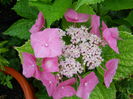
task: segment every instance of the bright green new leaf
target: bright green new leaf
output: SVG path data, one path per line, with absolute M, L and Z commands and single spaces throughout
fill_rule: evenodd
M 133 35 L 130 34 L 132 33 L 124 32 L 120 32 L 120 36 L 122 39 L 123 40 L 119 40 L 118 43 L 118 49 L 119 47 L 120 54 L 116 54 L 109 46 L 104 47 L 103 50 L 102 56 L 104 60 L 106 62 L 111 59 L 116 58 L 118 58 L 120 61 L 118 67 L 118 68 L 114 77 L 114 79 L 119 80 L 119 79 L 128 77 L 129 75 L 133 73 Z M 98 70 L 103 76 L 104 71 L 100 68 L 98 68 Z M 102 66 L 106 67 L 105 66 L 105 62 L 103 65 L 102 63 Z
M 133 27 L 133 11 L 131 11 L 128 16 L 125 20 L 127 20 Z
M 105 0 L 105 2 L 103 3 L 105 7 L 105 9 L 116 10 L 130 9 L 132 9 L 133 7 L 133 0 Z
M 91 6 L 83 5 L 81 6 L 80 7 L 77 11 L 77 12 L 81 13 L 85 13 L 91 15 L 95 14 L 95 13 L 92 7 Z
M 4 34 L 7 35 L 13 36 L 16 37 L 23 39 L 29 39 L 30 35 L 29 29 L 31 28 L 34 23 L 32 20 L 22 19 L 20 20 L 19 20 L 16 22 L 6 30 Z
M 30 41 L 27 41 L 23 46 L 19 47 L 15 47 L 16 50 L 18 51 L 20 59 L 21 59 L 21 63 L 22 61 L 22 53 L 25 52 L 32 54 L 34 53 L 30 43 Z
M 37 2 L 30 2 L 30 5 L 35 6 L 41 11 L 42 11 L 47 22 L 47 27 L 50 27 L 51 24 L 57 20 L 58 20 L 63 17 L 64 13 L 68 10 L 67 9 L 71 7 L 72 0 L 55 0 L 55 2 L 51 5 L 41 3 Z
M 78 0 L 76 7 L 76 10 L 80 8 L 79 7 L 85 4 L 94 4 L 99 3 L 105 0 Z
M 28 4 L 28 0 L 20 0 L 20 2 L 19 0 L 13 8 L 17 13 L 19 15 L 25 18 L 36 19 L 38 12 L 38 10 L 36 8 L 32 7 L 31 8 Z
M 90 95 L 90 98 L 88 99 L 116 99 L 116 90 L 114 85 L 113 82 L 109 88 L 108 87 L 107 89 L 103 83 L 99 83 L 96 87 L 92 92 Z

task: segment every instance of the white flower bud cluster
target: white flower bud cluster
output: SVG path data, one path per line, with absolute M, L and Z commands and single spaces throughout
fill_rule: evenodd
M 73 75 L 78 73 L 82 73 L 83 69 L 83 68 L 79 62 L 75 61 L 75 59 L 70 57 L 68 59 L 67 57 L 65 61 L 61 61 L 60 64 L 62 66 L 60 72 L 61 74 L 67 76 L 69 78 L 73 76 Z
M 65 58 L 65 60 L 61 61 L 60 62 L 61 67 L 60 72 L 61 74 L 66 76 L 68 77 L 72 77 L 74 74 L 81 73 L 83 72 L 84 68 L 83 66 L 86 65 L 89 70 L 94 68 L 100 65 L 103 60 L 101 56 L 102 51 L 99 47 L 99 46 L 102 42 L 102 40 L 98 37 L 95 35 L 88 32 L 88 28 L 87 28 L 83 26 L 82 26 L 79 28 L 71 27 L 67 29 L 66 28 L 66 32 L 62 31 L 59 32 L 63 32 L 62 33 L 64 37 L 65 34 L 71 36 L 71 44 L 67 45 L 64 46 L 66 47 L 64 47 L 62 56 L 66 57 Z M 81 56 L 82 56 L 83 64 L 82 64 L 79 62 L 75 60 L 80 57 Z
M 59 32 L 58 33 L 61 38 L 66 35 L 66 32 L 60 29 L 58 30 Z

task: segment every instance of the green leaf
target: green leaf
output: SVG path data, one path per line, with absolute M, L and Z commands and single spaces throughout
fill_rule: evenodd
M 8 82 L 7 85 L 8 88 L 13 89 L 13 86 L 11 82 Z
M 116 54 L 109 46 L 105 46 L 103 49 L 102 58 L 103 56 L 104 61 L 105 63 L 106 62 L 111 59 L 116 58 L 118 58 L 120 61 L 118 67 L 118 68 L 114 77 L 114 79 L 119 80 L 121 78 L 125 78 L 129 76 L 129 75 L 133 73 L 133 57 L 132 59 L 133 55 L 133 35 L 129 34 L 131 33 L 121 31 L 120 33 L 120 37 L 123 39 L 118 41 L 118 46 L 120 53 L 121 54 Z M 97 68 L 99 72 L 103 75 L 103 70 L 101 68 Z M 102 66 L 106 67 L 104 65 L 106 64 L 104 63 Z
M 18 51 L 20 59 L 21 59 L 21 63 L 22 61 L 22 53 L 25 52 L 32 54 L 34 53 L 30 43 L 30 41 L 27 41 L 23 46 L 19 47 L 15 47 L 16 50 Z
M 21 39 L 29 39 L 30 35 L 29 29 L 30 29 L 34 22 L 31 20 L 23 19 L 21 19 L 16 22 L 10 27 L 6 30 L 4 34 L 7 35 L 8 35 L 20 38 Z
M 131 11 L 128 16 L 125 20 L 127 20 L 133 27 L 133 11 Z
M 73 97 L 66 97 L 62 99 L 82 99 L 76 96 L 71 96 Z
M 109 88 L 104 87 L 106 86 L 101 83 L 100 82 L 92 92 L 90 95 L 90 98 L 88 99 L 117 99 L 115 98 L 116 96 L 116 90 L 114 85 L 113 82 Z
M 33 1 L 38 1 L 44 3 L 49 4 L 53 1 L 51 0 L 35 0 Z M 32 1 L 34 0 L 30 0 Z
M 4 41 L 0 42 L 0 54 L 7 52 L 9 50 L 6 48 L 4 48 L 4 45 L 7 44 L 8 41 Z
M 76 10 L 80 8 L 79 7 L 85 4 L 96 4 L 101 2 L 105 0 L 78 0 L 76 7 Z
M 85 13 L 91 15 L 96 14 L 91 6 L 83 5 L 81 6 L 80 7 L 77 11 L 77 12 L 81 13 Z
M 9 63 L 4 57 L 0 56 L 0 69 L 2 69 L 3 71 L 4 67 L 5 66 L 9 64 Z
M 5 86 L 5 84 L 8 88 L 12 89 L 13 87 L 11 82 L 12 78 L 11 76 L 7 75 L 6 75 L 2 72 L 0 72 L 0 84 L 1 84 Z
M 3 41 L 1 42 L 0 43 L 0 47 L 2 47 L 9 41 Z
M 121 25 L 117 28 L 119 28 L 119 31 L 124 31 L 131 32 L 131 29 L 125 25 Z
M 68 10 L 67 9 L 71 7 L 72 0 L 55 0 L 55 2 L 51 5 L 41 3 L 37 2 L 30 2 L 30 5 L 35 6 L 41 11 L 42 11 L 44 15 L 47 22 L 47 27 L 50 27 L 51 24 L 57 20 L 58 20 L 63 17 L 64 13 Z
M 116 99 L 132 99 L 130 98 L 129 98 L 128 94 L 123 92 L 120 92 L 116 94 L 118 94 L 118 95 Z
M 20 2 L 19 0 L 13 8 L 17 13 L 19 15 L 26 18 L 31 18 L 29 19 L 33 18 L 31 19 L 36 19 L 38 12 L 38 10 L 36 8 L 32 7 L 31 8 L 28 4 L 28 0 L 20 0 Z
M 123 80 L 119 83 L 118 87 L 119 86 L 120 91 L 125 91 L 126 92 L 133 93 L 133 78 L 128 78 Z
M 3 53 L 7 52 L 9 50 L 6 48 L 0 48 L 0 54 Z
M 133 0 L 105 0 L 105 2 L 103 3 L 105 7 L 105 9 L 116 10 L 130 9 L 133 8 Z

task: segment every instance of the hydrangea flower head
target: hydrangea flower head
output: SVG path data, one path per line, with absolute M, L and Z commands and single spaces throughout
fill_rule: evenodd
M 104 45 L 109 46 L 117 53 L 119 53 L 119 51 L 117 45 L 117 40 L 119 40 L 119 33 L 117 28 L 108 28 L 106 24 L 102 20 L 102 36 L 101 38 L 100 29 L 100 16 L 95 15 L 91 15 L 81 13 L 77 13 L 77 12 L 71 9 L 68 9 L 64 16 L 67 21 L 69 22 L 73 22 L 75 24 L 62 31 L 60 28 L 47 28 L 43 30 L 41 30 L 44 24 L 44 18 L 41 12 L 39 14 L 35 24 L 32 27 L 30 31 L 31 33 L 30 39 L 31 43 L 31 45 L 34 51 L 34 55 L 25 52 L 21 55 L 23 55 L 23 73 L 27 78 L 32 77 L 34 77 L 42 82 L 46 89 L 49 96 L 53 97 L 53 99 L 61 99 L 65 97 L 70 97 L 74 95 L 75 95 L 83 99 L 88 99 L 91 93 L 96 86 L 99 82 L 98 78 L 93 71 L 93 69 L 97 69 L 98 65 L 99 66 L 104 70 L 104 81 L 105 85 L 108 89 L 116 72 L 118 65 L 119 59 L 113 59 L 109 60 L 106 64 L 106 70 L 104 69 L 100 66 L 103 61 L 104 61 L 102 53 Z M 76 23 L 87 22 L 89 18 L 89 16 L 91 16 L 91 23 L 90 28 L 85 28 L 87 27 L 82 25 L 76 27 Z M 39 59 L 38 58 L 42 61 L 39 63 L 35 61 Z M 43 71 L 38 70 L 41 66 L 43 70 Z M 72 87 L 74 86 L 78 87 L 77 88 Z M 51 73 L 51 72 L 55 72 L 56 73 Z M 78 81 L 78 77 L 80 78 Z M 83 76 L 86 75 L 85 77 Z

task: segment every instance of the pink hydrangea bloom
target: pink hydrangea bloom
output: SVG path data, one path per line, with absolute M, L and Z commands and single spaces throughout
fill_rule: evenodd
M 114 76 L 116 72 L 116 70 L 118 66 L 119 60 L 117 59 L 112 59 L 110 60 L 106 63 L 106 65 L 107 71 L 105 71 L 104 76 L 104 82 L 107 88 L 110 86 L 110 82 L 111 83 Z
M 42 66 L 45 71 L 50 72 L 58 72 L 59 71 L 58 64 L 58 57 L 54 57 L 52 58 L 44 58 L 43 63 L 42 61 Z
M 23 65 L 22 63 L 23 69 L 23 75 L 28 78 L 31 77 L 35 77 L 37 79 L 41 79 L 41 74 L 42 76 L 43 72 L 58 72 L 56 71 L 60 69 L 58 69 L 57 57 L 55 58 L 50 59 L 52 58 L 50 58 L 45 60 L 44 58 L 45 62 L 42 62 L 42 67 L 44 70 L 45 71 L 40 71 L 37 65 L 36 64 L 36 60 L 35 56 L 34 56 L 31 54 L 24 52 L 23 54 L 22 52 L 23 58 Z M 51 67 L 47 66 L 49 64 L 45 64 L 47 63 L 47 61 L 51 63 L 50 66 Z
M 100 17 L 96 15 L 92 15 L 91 20 L 91 28 L 90 33 L 97 35 L 99 38 L 100 36 L 100 32 L 99 28 L 100 26 Z
M 44 27 L 45 21 L 42 13 L 40 12 L 39 11 L 38 18 L 35 23 L 30 30 L 31 33 L 34 33 L 39 32 L 42 27 Z
M 98 83 L 99 82 L 97 77 L 94 72 L 92 72 L 89 74 L 84 78 L 83 79 L 81 78 L 79 87 L 78 88 L 76 95 L 81 98 L 84 99 L 88 99 L 90 94 Z
M 56 89 L 53 94 L 52 97 L 53 95 L 53 99 L 62 99 L 64 97 L 70 97 L 76 94 L 76 92 L 74 88 L 70 86 L 76 82 L 75 78 L 70 78 L 72 79 L 69 79 L 65 81 L 64 81 L 59 84 L 58 85 L 56 88 Z
M 68 10 L 65 14 L 64 16 L 67 21 L 70 22 L 79 23 L 83 22 L 87 22 L 89 18 L 89 15 L 81 13 L 78 13 L 72 9 L 68 9 Z
M 103 37 L 104 39 L 113 50 L 117 53 L 119 53 L 117 45 L 117 41 L 119 38 L 119 33 L 117 28 L 106 28 L 103 32 Z
M 58 56 L 62 54 L 62 49 L 63 45 L 62 47 L 62 42 L 58 33 L 59 31 L 59 29 L 57 29 L 53 28 L 53 29 L 48 28 L 44 30 L 36 33 L 31 34 L 31 39 L 30 37 L 31 41 L 31 44 L 34 51 L 36 57 L 39 58 L 54 57 Z

